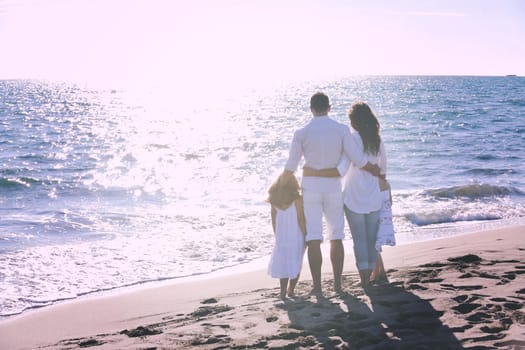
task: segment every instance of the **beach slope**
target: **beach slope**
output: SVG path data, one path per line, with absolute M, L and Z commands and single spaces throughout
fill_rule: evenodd
M 328 349 L 525 349 L 525 226 L 516 226 L 443 239 L 385 248 L 383 256 L 391 284 L 377 287 L 367 295 L 360 288 L 358 275 L 353 266 L 352 251 L 347 251 L 343 286 L 345 293 L 337 294 L 332 289 L 329 260 L 323 263 L 324 297 L 308 295 L 311 285 L 310 276 L 306 263 L 297 290 L 297 298 L 285 303 L 279 300 L 278 281 L 268 277 L 263 269 L 212 278 L 188 280 L 130 290 L 66 302 L 25 313 L 0 322 L 0 349 L 75 349 L 79 348 L 110 349 L 247 349 L 255 348 Z

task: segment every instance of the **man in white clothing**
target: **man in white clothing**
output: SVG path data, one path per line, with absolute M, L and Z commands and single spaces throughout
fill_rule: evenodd
M 303 176 L 302 181 L 302 188 L 307 231 L 306 240 L 308 248 L 308 259 L 313 281 L 313 293 L 318 295 L 322 293 L 321 284 L 321 274 L 322 256 L 320 245 L 323 240 L 323 215 L 327 224 L 327 239 L 331 241 L 330 254 L 334 278 L 334 288 L 337 292 L 341 292 L 341 279 L 344 261 L 344 247 L 342 241 L 344 237 L 344 217 L 342 187 L 340 177 L 330 177 Z M 343 154 L 359 168 L 378 174 L 378 167 L 367 162 L 367 158 L 360 148 L 355 143 L 355 139 L 351 136 L 349 127 L 332 119 L 328 115 L 331 108 L 328 96 L 319 92 L 312 96 L 310 102 L 310 108 L 314 117 L 306 126 L 298 130 L 294 134 L 289 156 L 284 173 L 292 174 L 296 171 L 302 156 L 305 160 L 305 167 L 316 169 L 336 168 Z

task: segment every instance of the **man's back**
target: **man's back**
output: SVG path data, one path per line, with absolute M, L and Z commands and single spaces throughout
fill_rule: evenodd
M 315 117 L 304 127 L 295 132 L 290 151 L 290 156 L 285 168 L 291 171 L 296 170 L 302 156 L 304 156 L 306 166 L 316 169 L 333 168 L 337 167 L 342 155 L 345 135 L 351 135 L 348 127 L 326 116 Z
M 343 153 L 345 137 L 350 137 L 350 132 L 348 127 L 326 116 L 315 117 L 304 127 L 295 132 L 290 150 L 290 155 L 285 167 L 288 170 L 295 172 L 302 157 L 305 159 L 305 166 L 315 169 L 320 169 L 333 168 L 337 167 Z M 303 177 L 302 186 L 304 188 L 324 192 L 341 191 L 341 184 L 339 178 Z

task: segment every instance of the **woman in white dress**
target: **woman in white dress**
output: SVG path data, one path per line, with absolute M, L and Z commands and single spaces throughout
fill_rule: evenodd
M 306 228 L 303 207 L 303 201 L 300 191 L 300 187 L 295 176 L 285 176 L 281 175 L 271 186 L 268 192 L 269 196 L 268 201 L 271 205 L 271 211 L 272 225 L 275 236 L 275 243 L 268 268 L 268 273 L 271 277 L 280 279 L 280 298 L 284 301 L 289 297 L 294 297 L 294 290 L 297 283 L 302 265 L 305 248 L 305 242 Z

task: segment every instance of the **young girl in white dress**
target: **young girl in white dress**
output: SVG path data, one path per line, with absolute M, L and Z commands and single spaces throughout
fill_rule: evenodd
M 297 283 L 302 265 L 305 246 L 306 227 L 303 206 L 303 199 L 300 193 L 300 188 L 296 177 L 288 175 L 284 176 L 281 174 L 278 178 L 271 186 L 268 192 L 269 196 L 268 201 L 271 205 L 271 214 L 273 230 L 275 235 L 275 243 L 268 268 L 268 273 L 271 277 L 280 279 L 280 298 L 284 301 L 289 297 L 294 297 L 294 290 Z

